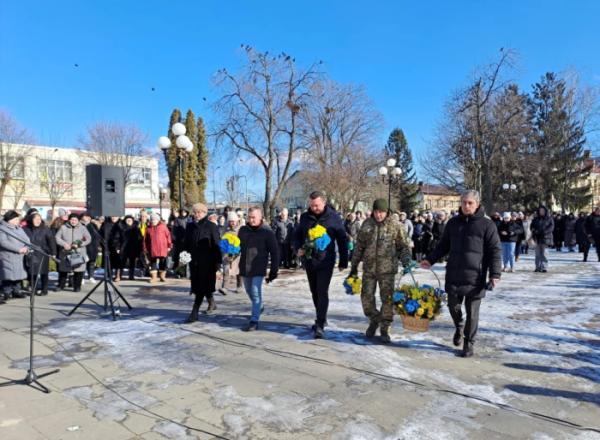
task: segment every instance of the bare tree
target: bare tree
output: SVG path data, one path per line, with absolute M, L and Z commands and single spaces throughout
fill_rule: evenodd
M 16 179 L 12 179 L 9 184 L 13 197 L 13 204 L 12 208 L 16 210 L 25 193 L 27 188 L 25 180 Z
M 24 162 L 24 158 L 27 152 L 27 148 L 23 144 L 29 143 L 33 142 L 33 137 L 25 128 L 21 127 L 18 123 L 10 114 L 3 110 L 0 110 L 0 212 L 2 208 L 3 201 L 7 186 L 9 185 L 15 176 L 15 172 L 23 170 Z
M 371 195 L 376 177 L 376 170 L 381 163 L 382 157 L 376 142 L 383 126 L 383 118 L 366 94 L 363 88 L 351 85 L 343 85 L 330 81 L 322 81 L 314 84 L 311 93 L 313 97 L 301 111 L 303 143 L 307 145 L 304 167 L 309 184 L 326 192 L 328 197 L 337 208 L 343 211 L 354 210 L 358 202 L 364 200 Z
M 510 83 L 504 79 L 505 71 L 513 66 L 515 55 L 513 51 L 501 49 L 499 59 L 479 72 L 469 86 L 457 92 L 446 106 L 444 118 L 439 127 L 436 141 L 422 164 L 430 178 L 452 188 L 467 187 L 478 190 L 482 195 L 482 202 L 487 209 L 491 209 L 494 202 L 494 183 L 492 167 L 498 158 L 501 145 L 500 138 L 495 130 L 494 109 L 498 99 Z M 511 112 L 503 116 L 509 118 L 515 117 Z
M 98 164 L 123 167 L 125 176 L 125 186 L 130 185 L 132 177 L 132 169 L 143 165 L 143 158 L 148 152 L 144 145 L 149 137 L 133 124 L 124 124 L 113 122 L 99 122 L 87 128 L 86 134 L 80 137 L 79 141 L 83 150 L 90 154 L 94 161 Z
M 65 161 L 55 160 L 51 154 L 43 154 L 38 156 L 38 178 L 40 185 L 40 189 L 47 194 L 52 212 L 54 218 L 56 211 L 55 206 L 67 196 L 71 196 L 76 188 L 83 183 L 81 176 L 77 176 L 72 173 L 71 163 Z
M 259 163 L 263 171 L 265 182 L 263 206 L 266 217 L 270 216 L 290 176 L 298 151 L 304 148 L 299 139 L 299 113 L 310 98 L 311 87 L 320 76 L 317 70 L 319 63 L 312 64 L 304 70 L 297 66 L 294 58 L 284 53 L 273 56 L 266 52 L 259 52 L 249 46 L 243 46 L 247 59 L 245 64 L 239 72 L 234 74 L 225 69 L 218 70 L 214 82 L 223 95 L 212 105 L 218 119 L 215 134 L 218 146 L 229 148 L 237 154 L 249 155 Z

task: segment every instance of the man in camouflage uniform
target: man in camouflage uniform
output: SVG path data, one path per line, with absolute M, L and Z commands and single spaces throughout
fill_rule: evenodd
M 365 220 L 359 232 L 357 241 L 352 260 L 351 276 L 357 276 L 359 262 L 363 261 L 363 272 L 361 298 L 364 313 L 371 320 L 366 333 L 367 338 L 373 338 L 378 327 L 380 327 L 381 342 L 386 343 L 392 342 L 388 332 L 393 320 L 393 307 L 392 298 L 394 290 L 394 281 L 398 268 L 398 259 L 405 266 L 409 266 L 411 259 L 411 251 L 402 225 L 389 215 L 387 199 L 378 199 L 373 203 L 373 216 Z M 376 308 L 375 291 L 378 284 L 379 286 L 381 301 L 381 311 Z

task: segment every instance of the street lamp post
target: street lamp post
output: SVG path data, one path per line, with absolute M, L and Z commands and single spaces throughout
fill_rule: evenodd
M 186 131 L 186 128 L 184 124 L 177 122 L 171 127 L 171 131 L 176 137 L 175 144 L 177 155 L 179 194 L 179 210 L 183 209 L 183 157 L 184 153 L 191 153 L 194 147 L 192 141 L 185 135 Z M 158 146 L 165 154 L 168 149 L 174 147 L 169 137 L 165 136 L 161 136 L 158 140 Z
M 393 158 L 389 158 L 386 163 L 386 166 L 382 166 L 378 171 L 383 183 L 387 182 L 388 188 L 388 206 L 391 210 L 391 188 L 392 184 L 398 181 L 402 173 L 402 169 L 400 167 L 396 167 L 396 160 Z
M 509 197 L 509 203 L 508 208 L 512 213 L 512 192 L 516 190 L 517 186 L 515 184 L 511 184 L 505 183 L 502 186 L 503 190 L 508 191 Z
M 166 188 L 161 184 L 159 184 L 159 213 L 161 220 L 163 219 L 162 204 L 167 192 Z
M 238 175 L 237 178 L 244 178 L 245 182 L 245 196 L 246 208 L 246 212 L 249 208 L 248 189 L 248 185 L 247 176 L 245 175 Z

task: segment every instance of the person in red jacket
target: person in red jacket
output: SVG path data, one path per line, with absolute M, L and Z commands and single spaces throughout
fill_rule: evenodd
M 166 225 L 160 221 L 160 216 L 154 213 L 151 216 L 151 220 L 150 224 L 147 228 L 144 238 L 144 252 L 147 254 L 150 261 L 150 283 L 157 283 L 157 273 L 162 281 L 166 281 L 166 259 L 172 247 L 171 235 Z

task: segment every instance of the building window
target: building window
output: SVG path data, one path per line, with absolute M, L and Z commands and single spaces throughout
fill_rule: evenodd
M 25 176 L 24 158 L 22 157 L 6 156 L 3 160 L 0 169 L 0 178 L 2 178 L 4 170 L 11 168 L 10 174 L 12 179 L 16 179 L 23 180 Z
M 47 159 L 39 159 L 38 164 L 38 172 L 40 181 L 61 182 L 72 182 L 72 164 L 70 161 L 66 161 Z
M 129 174 L 129 182 L 130 184 L 147 186 L 151 186 L 151 179 L 152 171 L 150 168 L 132 167 Z

